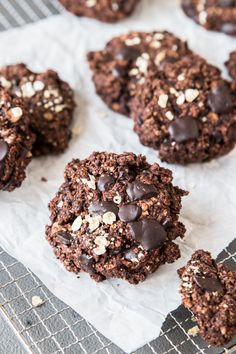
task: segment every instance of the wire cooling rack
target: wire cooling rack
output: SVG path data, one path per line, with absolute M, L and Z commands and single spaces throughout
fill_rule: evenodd
M 31 22 L 35 22 L 51 15 L 58 14 L 63 9 L 60 5 L 57 0 L 0 0 L 0 31 L 9 29 L 13 27 L 22 26 L 26 24 Z
M 54 354 L 58 353 L 69 354 L 124 354 L 124 352 L 101 334 L 90 324 L 78 314 L 52 294 L 46 287 L 32 272 L 10 255 L 0 248 L 0 309 L 13 327 L 24 348 L 25 352 L 39 354 Z M 135 352 L 135 354 L 198 354 L 205 353 L 209 354 L 236 353 L 236 339 L 229 344 L 226 348 L 213 348 L 206 344 L 198 335 L 194 336 L 189 334 L 189 330 L 196 326 L 189 311 L 181 306 L 169 314 L 164 323 L 159 337 L 154 340 Z M 223 262 L 232 269 L 236 271 L 236 239 L 227 248 L 223 250 L 217 259 L 218 262 Z M 33 308 L 32 301 L 33 296 L 39 296 L 43 302 L 41 306 Z
M 28 353 L 41 354 L 54 354 L 58 353 L 69 354 L 125 354 L 122 350 L 102 335 L 90 324 L 77 313 L 53 295 L 39 279 L 27 268 L 0 248 L 0 324 L 3 319 L 3 325 L 7 330 L 7 334 L 2 333 L 0 328 L 0 354 L 24 354 Z M 189 311 L 181 306 L 169 314 L 164 323 L 159 337 L 138 350 L 133 354 L 220 354 L 225 353 L 236 354 L 236 339 L 229 344 L 227 348 L 213 348 L 209 346 L 198 336 L 191 336 L 188 330 L 196 326 Z M 0 0 L 0 31 L 34 22 L 49 16 L 57 14 L 63 11 L 57 0 Z M 236 239 L 227 248 L 222 251 L 217 260 L 226 263 L 231 269 L 236 270 Z M 44 303 L 39 307 L 32 307 L 32 296 L 39 296 Z M 12 347 L 1 345 L 1 341 L 7 340 L 9 336 L 14 336 L 14 342 Z

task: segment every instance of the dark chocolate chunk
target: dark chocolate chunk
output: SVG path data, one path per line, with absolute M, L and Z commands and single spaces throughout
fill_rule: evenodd
M 219 6 L 225 8 L 235 6 L 236 4 L 235 0 L 218 0 Z
M 194 278 L 195 281 L 198 286 L 204 290 L 210 292 L 221 292 L 223 291 L 223 287 L 219 279 L 217 278 L 208 277 L 198 276 L 196 275 Z
M 4 140 L 0 140 L 0 162 L 1 162 L 6 158 L 8 151 L 8 146 L 6 142 Z
M 89 207 L 89 212 L 92 214 L 97 214 L 101 215 L 107 212 L 113 212 L 117 217 L 119 210 L 119 209 L 117 205 L 113 202 L 107 201 L 103 201 L 101 202 L 92 202 Z
M 140 54 L 140 50 L 137 48 L 133 47 L 123 46 L 119 52 L 117 53 L 117 57 L 124 60 L 130 60 L 128 61 L 135 60 Z
M 137 240 L 141 244 L 144 249 L 149 250 L 158 248 L 163 245 L 167 237 L 167 234 L 165 230 L 161 224 L 157 221 L 153 219 L 143 219 L 143 220 L 131 223 L 130 222 L 131 233 L 133 238 Z
M 121 221 L 128 222 L 134 221 L 141 215 L 142 211 L 142 210 L 138 205 L 132 204 L 127 204 L 129 205 L 125 205 L 120 208 L 119 211 L 118 215 Z
M 197 139 L 199 135 L 199 131 L 196 119 L 189 117 L 185 117 L 187 118 L 181 118 L 177 119 L 171 123 L 168 130 L 171 137 L 174 141 L 178 143 L 182 143 L 191 140 Z
M 149 198 L 153 197 L 157 195 L 157 190 L 155 186 L 151 184 L 145 184 L 139 181 L 134 181 L 136 182 L 130 183 L 128 185 L 126 191 L 131 201 L 139 200 L 140 199 Z
M 114 77 L 127 76 L 127 68 L 123 68 L 122 66 L 116 65 L 114 69 L 112 70 L 112 74 Z
M 115 178 L 111 175 L 104 175 L 99 178 L 97 183 L 98 189 L 102 192 L 109 190 L 115 182 Z
M 222 23 L 221 30 L 221 31 L 225 33 L 226 34 L 234 36 L 236 35 L 236 24 L 234 23 L 224 23 L 223 25 Z
M 57 233 L 57 237 L 59 241 L 60 242 L 65 245 L 71 245 L 71 244 L 73 240 L 73 236 L 69 233 L 64 231 L 60 231 Z
M 83 254 L 80 257 L 79 255 L 79 259 L 80 265 L 82 270 L 89 273 L 90 274 L 94 274 L 95 272 L 93 266 L 94 262 L 93 258 L 88 256 L 89 255 Z
M 223 84 L 221 85 L 213 88 L 210 93 L 208 99 L 208 103 L 213 112 L 218 113 L 220 114 L 229 112 L 232 108 L 233 104 L 230 92 L 226 85 Z

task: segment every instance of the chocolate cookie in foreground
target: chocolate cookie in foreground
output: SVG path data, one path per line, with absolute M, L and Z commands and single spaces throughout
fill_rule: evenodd
M 32 155 L 31 150 L 35 138 L 33 133 L 29 129 L 29 113 L 21 99 L 9 93 L 0 87 L 0 190 L 11 191 L 20 186 L 26 175 L 25 171 L 27 166 L 31 160 Z
M 169 32 L 153 32 L 149 33 L 143 32 L 131 32 L 114 38 L 108 42 L 104 50 L 88 53 L 88 59 L 93 75 L 93 79 L 97 93 L 108 106 L 110 108 L 115 111 L 128 116 L 130 115 L 130 101 L 136 92 L 136 87 L 142 84 L 150 71 L 161 71 L 163 63 L 168 62 L 174 62 L 190 52 L 186 43 L 182 41 Z
M 236 35 L 236 1 L 234 0 L 182 0 L 182 7 L 186 15 L 193 19 L 196 22 L 204 27 L 208 30 L 211 30 L 223 32 L 226 34 L 234 36 Z
M 136 6 L 139 0 L 59 0 L 62 5 L 69 11 L 78 16 L 83 16 L 93 18 L 105 22 L 111 23 L 116 22 L 123 19 L 127 17 L 132 13 Z
M 64 264 L 67 270 L 75 272 L 85 271 L 96 281 L 100 281 L 110 278 L 118 278 L 125 279 L 134 284 L 144 281 L 148 275 L 154 272 L 161 264 L 173 262 L 180 257 L 179 247 L 173 242 L 176 238 L 184 236 L 185 226 L 178 220 L 181 207 L 181 198 L 188 193 L 172 185 L 172 172 L 156 164 L 150 165 L 142 155 L 137 156 L 132 153 L 117 154 L 104 152 L 96 152 L 84 160 L 74 160 L 66 166 L 64 177 L 65 181 L 54 198 L 49 205 L 51 216 L 51 225 L 46 227 L 46 238 L 52 246 L 56 255 Z
M 200 331 L 200 335 L 210 344 L 214 346 L 222 346 L 229 342 L 236 334 L 236 272 L 233 272 L 227 267 L 222 264 L 217 264 L 211 257 L 210 253 L 202 250 L 198 250 L 193 255 L 187 265 L 178 271 L 181 281 L 180 291 L 182 298 L 183 305 L 192 311 L 196 319 Z
M 207 161 L 226 154 L 234 148 L 236 141 L 236 122 L 235 99 L 232 94 L 229 83 L 221 77 L 221 71 L 197 55 L 190 54 L 174 63 L 167 63 L 163 66 L 162 75 L 151 75 L 137 91 L 131 106 L 132 114 L 134 121 L 134 129 L 143 144 L 159 150 L 160 158 L 164 161 L 171 163 L 184 164 Z
M 60 79 L 58 75 L 55 71 L 49 70 L 43 73 L 39 74 L 34 73 L 27 68 L 24 64 L 16 64 L 0 69 L 0 84 L 10 90 L 23 99 L 29 110 L 30 114 L 30 127 L 36 135 L 36 141 L 33 148 L 33 154 L 37 156 L 46 154 L 63 152 L 67 147 L 71 136 L 70 127 L 75 106 L 73 92 L 69 85 Z

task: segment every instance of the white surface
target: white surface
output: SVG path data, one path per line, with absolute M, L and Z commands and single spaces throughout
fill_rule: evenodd
M 59 157 L 51 157 L 34 160 L 29 166 L 27 179 L 20 188 L 12 193 L 2 192 L 0 196 L 0 244 L 11 254 L 30 267 L 55 294 L 70 305 L 89 321 L 102 333 L 127 352 L 132 351 L 158 336 L 161 325 L 167 313 L 179 305 L 177 269 L 187 261 L 194 249 L 203 248 L 210 250 L 215 255 L 223 249 L 235 236 L 236 218 L 236 192 L 235 188 L 236 172 L 236 151 L 225 157 L 207 164 L 185 167 L 169 166 L 174 170 L 175 183 L 192 193 L 185 198 L 182 213 L 182 218 L 188 230 L 185 240 L 179 242 L 183 257 L 173 265 L 165 265 L 145 282 L 137 286 L 130 285 L 125 282 L 114 280 L 96 284 L 84 273 L 78 280 L 74 274 L 67 273 L 61 264 L 56 260 L 50 247 L 44 239 L 44 226 L 48 221 L 47 203 L 61 184 L 64 166 L 74 157 L 84 158 L 94 150 L 105 150 L 118 152 L 129 151 L 146 154 L 150 162 L 157 160 L 155 152 L 141 146 L 132 130 L 131 121 L 108 110 L 95 93 L 86 61 L 86 51 L 103 47 L 106 41 L 114 35 L 133 29 L 158 30 L 167 29 L 188 40 L 192 49 L 206 57 L 210 62 L 222 67 L 230 50 L 236 49 L 236 40 L 221 34 L 207 32 L 185 17 L 174 0 L 144 0 L 132 18 L 115 25 L 106 25 L 87 19 L 77 19 L 70 15 L 57 16 L 29 26 L 0 34 L 0 64 L 26 62 L 34 70 L 44 70 L 50 67 L 58 71 L 62 78 L 70 82 L 78 93 L 78 107 L 74 124 L 81 127 L 81 135 L 73 139 L 67 152 Z M 41 177 L 47 177 L 48 183 L 40 182 Z M 100 112 L 107 112 L 107 117 L 101 118 Z

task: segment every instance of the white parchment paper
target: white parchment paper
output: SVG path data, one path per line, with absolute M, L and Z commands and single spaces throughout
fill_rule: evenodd
M 44 227 L 48 220 L 47 204 L 61 184 L 65 165 L 73 158 L 84 158 L 94 150 L 105 150 L 118 152 L 129 151 L 146 154 L 150 162 L 158 161 L 155 152 L 142 146 L 133 132 L 131 120 L 109 111 L 95 93 L 86 61 L 86 51 L 102 48 L 107 40 L 113 36 L 131 29 L 142 30 L 167 29 L 188 41 L 192 49 L 206 57 L 210 62 L 222 68 L 230 50 L 236 49 L 236 40 L 221 34 L 205 31 L 183 15 L 177 2 L 173 0 L 143 0 L 131 19 L 112 25 L 108 25 L 87 19 L 78 19 L 68 14 L 57 16 L 26 27 L 5 32 L 0 34 L 0 65 L 25 61 L 34 70 L 43 70 L 50 68 L 57 70 L 62 78 L 68 81 L 76 89 L 78 108 L 75 115 L 74 125 L 81 128 L 81 134 L 73 139 L 66 153 L 58 157 L 41 158 L 32 162 L 28 169 L 28 176 L 22 187 L 11 193 L 0 192 L 0 244 L 11 254 L 28 266 L 54 293 L 88 320 L 102 333 L 124 350 L 130 352 L 145 344 L 158 336 L 161 325 L 167 313 L 177 307 L 180 303 L 176 270 L 185 263 L 195 249 L 202 248 L 210 250 L 215 256 L 235 237 L 236 219 L 236 150 L 225 157 L 207 164 L 184 167 L 170 166 L 173 170 L 176 184 L 192 193 L 185 198 L 181 217 L 188 229 L 185 240 L 179 241 L 183 257 L 173 265 L 165 265 L 142 284 L 134 286 L 122 281 L 112 280 L 97 284 L 84 273 L 78 280 L 74 274 L 67 273 L 61 264 L 56 260 L 50 247 L 44 239 Z M 48 183 L 41 182 L 41 177 L 47 177 Z

